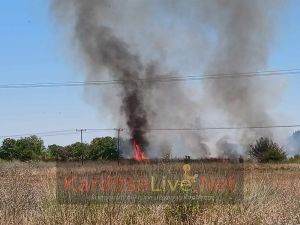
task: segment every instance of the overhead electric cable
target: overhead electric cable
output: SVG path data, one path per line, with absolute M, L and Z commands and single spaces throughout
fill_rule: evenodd
M 193 81 L 199 80 L 220 79 L 243 78 L 263 77 L 284 76 L 296 75 L 300 73 L 300 69 L 289 69 L 285 70 L 272 70 L 252 72 L 240 73 L 209 74 L 205 74 L 197 76 L 178 76 L 162 75 L 151 78 L 130 79 L 126 80 L 119 79 L 113 80 L 86 81 L 78 82 L 60 82 L 50 83 L 27 83 L 5 84 L 0 84 L 0 89 L 7 89 L 30 88 L 40 88 L 63 87 L 69 87 L 86 86 L 109 85 L 119 84 L 129 82 L 139 82 L 143 83 L 148 82 L 170 82 Z
M 228 127 L 211 127 L 189 128 L 159 128 L 141 129 L 137 128 L 134 130 L 155 131 L 191 131 L 212 130 L 232 130 L 253 129 L 265 129 L 286 128 L 299 128 L 300 124 L 293 124 L 289 125 L 278 125 L 256 126 L 250 126 Z M 7 135 L 0 136 L 0 139 L 7 138 L 13 138 L 31 136 L 33 135 L 45 137 L 46 136 L 61 136 L 65 135 L 76 134 L 76 129 L 71 130 L 50 131 L 46 132 L 39 132 L 35 133 L 35 132 L 23 134 L 19 134 Z M 91 132 L 104 131 L 115 131 L 119 129 L 115 128 L 94 128 L 92 129 L 84 129 L 88 132 L 93 133 Z M 129 130 L 127 129 L 120 129 L 123 131 Z

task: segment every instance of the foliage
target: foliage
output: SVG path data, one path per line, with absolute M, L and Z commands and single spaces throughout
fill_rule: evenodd
M 59 160 L 66 161 L 69 157 L 67 150 L 67 149 L 62 146 L 54 144 L 53 145 L 49 145 L 48 147 L 48 151 L 51 158 L 55 160 Z
M 41 160 L 46 161 L 52 161 L 54 158 L 51 152 L 47 149 L 45 149 L 41 154 Z
M 89 158 L 92 160 L 104 159 L 105 160 L 114 160 L 118 158 L 118 152 L 116 146 L 117 139 L 110 137 L 103 137 L 101 138 L 97 138 L 93 139 L 91 143 L 90 148 Z
M 67 146 L 66 145 L 64 152 L 65 150 L 66 156 L 67 154 L 67 159 L 70 160 L 75 161 L 85 159 L 86 161 L 87 157 L 86 157 L 88 154 L 88 147 L 90 147 L 86 144 L 78 142 L 75 143 Z
M 110 137 L 99 137 L 92 140 L 90 144 L 86 144 L 78 142 L 64 147 L 59 145 L 50 145 L 46 149 L 42 140 L 36 136 L 31 136 L 29 137 L 21 138 L 17 140 L 9 138 L 4 140 L 0 149 L 0 159 L 9 160 L 14 160 L 14 159 L 23 161 L 34 160 L 43 160 L 47 161 L 51 160 L 62 161 L 78 161 L 83 159 L 86 160 L 114 160 L 118 158 L 117 139 Z M 273 141 L 269 138 L 261 137 L 254 145 L 250 145 L 249 154 L 251 158 L 261 162 L 279 162 L 286 159 L 286 152 Z M 300 156 L 296 154 L 293 158 L 289 159 L 289 162 L 300 162 Z M 300 131 L 293 133 L 294 138 L 300 136 Z
M 44 148 L 43 141 L 39 138 L 36 136 L 29 136 L 31 137 L 22 138 L 18 140 L 8 138 L 4 140 L 2 145 L 1 148 L 0 154 L 0 158 L 8 160 L 17 159 L 21 160 L 22 161 L 32 160 L 36 160 L 40 159 L 42 152 Z
M 0 158 L 3 159 L 7 160 L 11 160 L 15 158 L 16 158 L 15 152 L 16 140 L 9 138 L 8 138 L 4 140 L 0 150 Z
M 23 161 L 32 160 L 36 160 L 40 159 L 40 157 L 44 148 L 44 145 L 42 140 L 36 136 L 32 136 L 28 137 L 22 138 L 16 141 L 15 147 L 14 152 L 15 150 L 15 157 L 20 160 Z
M 0 148 L 0 159 L 8 160 L 12 160 L 14 159 L 23 161 L 34 160 L 42 160 L 47 161 L 51 160 L 62 161 L 78 161 L 83 159 L 86 160 L 114 160 L 118 158 L 117 143 L 117 138 L 107 137 L 95 138 L 90 145 L 88 144 L 77 142 L 70 145 L 64 147 L 59 145 L 49 145 L 46 150 L 44 146 L 42 140 L 36 136 L 30 136 L 32 137 L 21 138 L 17 140 L 9 138 L 5 139 L 2 144 Z
M 282 161 L 286 159 L 286 153 L 279 145 L 269 138 L 263 137 L 261 137 L 254 145 L 250 145 L 250 149 L 249 153 L 251 157 L 259 162 L 265 163 L 266 162 L 278 162 Z

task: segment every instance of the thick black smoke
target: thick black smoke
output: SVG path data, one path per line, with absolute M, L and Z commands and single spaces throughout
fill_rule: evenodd
M 110 75 L 116 80 L 127 81 L 121 84 L 121 92 L 122 100 L 121 111 L 125 113 L 127 125 L 130 130 L 131 138 L 135 139 L 139 144 L 146 147 L 148 143 L 145 135 L 149 125 L 142 92 L 141 87 L 138 83 L 138 80 L 144 76 L 149 71 L 148 66 L 143 64 L 138 56 L 130 51 L 128 44 L 116 36 L 111 28 L 102 24 L 97 18 L 100 9 L 105 10 L 105 9 L 109 10 L 110 5 L 109 1 L 101 0 L 102 1 L 90 0 L 81 1 L 78 0 L 74 1 L 61 1 L 57 2 L 58 6 L 60 4 L 68 9 L 74 10 L 75 15 L 74 19 L 75 25 L 75 37 L 77 41 L 90 70 L 92 70 L 91 75 L 94 78 L 101 77 L 101 72 L 100 67 L 107 68 Z
M 144 147 L 149 146 L 149 141 L 158 147 L 162 143 L 169 143 L 172 151 L 192 154 L 196 156 L 207 156 L 211 151 L 205 143 L 205 134 L 198 132 L 186 133 L 182 132 L 163 134 L 149 133 L 149 128 L 176 128 L 201 127 L 204 120 L 202 114 L 209 106 L 211 111 L 223 111 L 223 115 L 219 117 L 220 121 L 229 123 L 236 126 L 245 126 L 268 125 L 271 119 L 268 113 L 273 95 L 277 90 L 259 78 L 255 79 L 242 78 L 238 79 L 221 79 L 208 81 L 201 90 L 177 83 L 168 84 L 140 82 L 139 79 L 147 78 L 151 79 L 163 74 L 171 74 L 167 71 L 175 71 L 172 75 L 179 75 L 187 65 L 192 65 L 196 70 L 211 74 L 220 74 L 237 73 L 262 70 L 266 67 L 272 43 L 274 19 L 273 9 L 279 4 L 277 0 L 135 0 L 128 1 L 113 0 L 54 0 L 54 10 L 57 17 L 71 28 L 76 45 L 88 71 L 86 80 L 100 80 L 107 77 L 114 80 L 125 80 L 117 88 L 119 99 L 115 100 L 115 89 L 108 92 L 111 99 L 106 105 L 116 117 L 121 118 L 118 122 L 128 126 L 131 137 Z M 253 136 L 264 135 L 259 132 L 241 133 L 241 142 L 249 141 Z M 97 94 L 93 101 L 99 109 L 102 105 Z

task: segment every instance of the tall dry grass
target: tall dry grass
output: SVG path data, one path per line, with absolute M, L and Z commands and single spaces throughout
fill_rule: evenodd
M 232 224 L 300 224 L 300 165 L 294 164 L 265 164 L 261 165 L 255 164 L 245 164 L 244 202 L 237 204 L 212 204 L 208 205 L 186 204 L 179 204 L 130 205 L 113 203 L 101 205 L 84 204 L 78 205 L 61 205 L 56 202 L 56 167 L 54 163 L 38 163 L 0 162 L 0 192 L 1 196 L 0 215 L 0 223 L 5 225 L 12 224 L 73 224 L 77 225 L 86 224 L 136 224 L 140 225 L 149 224 Z M 127 169 L 120 167 L 115 163 L 102 163 L 97 166 L 101 167 Z M 176 169 L 181 164 L 174 164 L 159 169 Z M 96 170 L 96 166 L 91 166 L 90 171 Z M 147 167 L 151 165 L 139 165 Z

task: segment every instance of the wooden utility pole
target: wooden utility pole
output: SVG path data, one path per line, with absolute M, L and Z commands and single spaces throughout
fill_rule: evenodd
M 80 132 L 80 138 L 82 144 L 83 142 L 83 132 L 88 131 L 85 129 L 76 129 L 77 132 Z M 84 150 L 82 150 L 81 161 L 81 162 L 83 166 L 84 158 Z
M 117 152 L 118 156 L 117 161 L 118 159 L 118 166 L 120 162 L 120 132 L 124 130 L 120 128 L 119 128 L 115 130 L 117 130 Z

